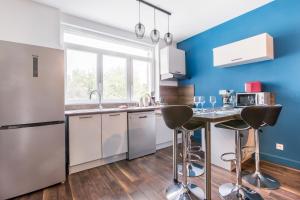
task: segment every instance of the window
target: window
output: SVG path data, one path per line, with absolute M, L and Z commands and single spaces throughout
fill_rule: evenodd
M 151 88 L 150 89 L 151 83 L 151 72 L 150 74 L 151 67 L 151 63 L 146 61 L 137 60 L 133 60 L 132 62 L 133 74 L 133 98 L 134 100 L 138 100 L 141 96 L 146 94 L 150 94 Z
M 85 102 L 89 100 L 89 93 L 97 88 L 97 54 L 81 51 L 76 50 L 68 49 L 66 55 L 67 53 L 67 79 L 66 94 L 66 98 L 70 103 L 81 102 Z
M 114 38 L 110 39 L 95 36 L 70 33 L 66 31 L 64 35 L 66 54 L 66 89 L 65 100 L 66 104 L 76 104 L 97 103 L 96 95 L 90 100 L 90 92 L 97 89 L 100 91 L 102 102 L 123 102 L 138 101 L 140 97 L 146 94 L 150 94 L 153 89 L 154 78 L 153 65 L 153 47 L 146 46 Z
M 106 101 L 127 100 L 127 62 L 126 58 L 118 57 L 113 56 L 103 55 L 103 100 Z
M 121 42 L 113 42 L 109 41 L 101 40 L 91 37 L 86 37 L 70 33 L 65 33 L 64 36 L 64 42 L 69 43 L 86 46 L 110 51 L 115 52 L 123 53 L 144 57 L 152 57 L 152 50 L 148 48 L 139 48 L 132 46 L 121 44 Z

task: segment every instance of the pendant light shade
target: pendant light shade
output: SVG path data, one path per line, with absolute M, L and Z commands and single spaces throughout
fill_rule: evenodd
M 173 35 L 170 33 L 169 28 L 169 14 L 168 16 L 168 31 L 165 35 L 164 38 L 165 42 L 167 45 L 171 45 L 173 40 Z
M 154 8 L 154 29 L 151 31 L 150 36 L 151 39 L 154 44 L 158 43 L 160 38 L 160 33 L 156 28 L 156 15 L 155 11 L 156 11 Z
M 145 27 L 140 21 L 140 1 L 139 4 L 139 22 L 140 23 L 136 24 L 135 29 L 135 33 L 137 38 L 142 39 L 144 37 L 145 31 Z
M 155 30 L 152 30 L 150 35 L 152 42 L 156 44 L 157 43 L 159 42 L 160 37 L 160 33 L 157 29 L 153 29 Z
M 135 29 L 135 33 L 137 38 L 142 39 L 144 37 L 145 31 L 145 27 L 142 23 L 138 23 L 137 25 L 136 23 Z
M 164 38 L 165 42 L 167 45 L 171 45 L 173 40 L 173 35 L 169 32 L 165 34 Z
M 141 23 L 140 16 L 140 9 L 141 11 L 140 5 L 141 3 L 154 9 L 154 27 L 152 31 L 150 33 L 150 37 L 152 41 L 153 44 L 157 44 L 159 42 L 160 38 L 160 33 L 156 26 L 156 10 L 157 10 L 167 15 L 168 15 L 168 31 L 164 36 L 165 43 L 168 45 L 171 45 L 173 41 L 173 35 L 170 33 L 169 28 L 169 15 L 170 17 L 172 13 L 161 8 L 155 5 L 144 0 L 137 0 L 139 3 L 139 22 L 136 24 L 135 29 L 135 33 L 137 38 L 141 39 L 144 37 L 145 33 L 145 26 Z

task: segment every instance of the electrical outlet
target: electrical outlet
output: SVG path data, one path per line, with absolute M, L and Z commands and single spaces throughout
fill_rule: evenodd
M 282 144 L 276 143 L 276 149 L 279 150 L 283 151 L 284 149 L 284 145 Z

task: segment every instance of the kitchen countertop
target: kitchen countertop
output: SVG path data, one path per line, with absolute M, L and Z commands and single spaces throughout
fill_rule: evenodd
M 94 109 L 87 109 L 69 110 L 65 111 L 65 115 L 68 116 L 82 115 L 91 114 L 102 114 L 107 113 L 124 112 L 135 112 L 152 111 L 157 110 L 163 107 L 164 106 L 150 106 L 146 107 L 137 107 L 119 108 L 112 108 Z

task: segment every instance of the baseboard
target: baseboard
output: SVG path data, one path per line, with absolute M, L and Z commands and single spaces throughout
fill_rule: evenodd
M 158 150 L 166 148 L 173 145 L 173 142 L 171 141 L 168 142 L 159 144 L 156 144 L 156 150 Z
M 261 154 L 261 160 L 265 160 L 270 162 L 273 163 L 277 164 L 282 165 L 296 169 L 296 170 L 300 170 L 300 161 L 295 160 L 279 156 L 274 155 L 267 153 L 262 153 L 261 151 L 260 156 Z
M 115 162 L 126 159 L 126 153 L 125 153 L 123 154 L 122 154 L 110 157 L 97 160 L 81 164 L 73 166 L 69 166 L 69 174 L 77 173 L 78 172 L 89 169 L 104 165 Z

